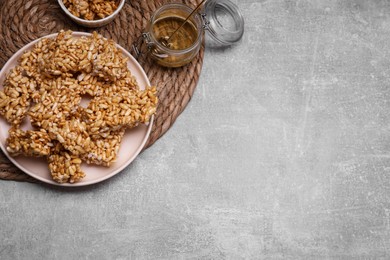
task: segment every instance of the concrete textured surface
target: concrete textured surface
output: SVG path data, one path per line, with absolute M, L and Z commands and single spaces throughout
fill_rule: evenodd
M 390 2 L 386 0 L 367 1 L 363 0 L 235 0 L 246 18 L 245 35 L 239 45 L 223 49 L 207 47 L 201 79 L 191 102 L 166 135 L 139 156 L 133 163 L 117 176 L 97 185 L 78 189 L 63 189 L 37 184 L 0 181 L 0 259 L 390 259 Z

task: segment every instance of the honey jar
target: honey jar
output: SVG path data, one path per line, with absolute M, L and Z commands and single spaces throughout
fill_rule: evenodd
M 180 67 L 191 62 L 198 53 L 202 44 L 205 30 L 217 45 L 230 45 L 239 41 L 243 35 L 244 29 L 244 20 L 237 6 L 233 3 L 227 0 L 207 0 L 200 11 L 196 12 L 190 7 L 184 4 L 176 3 L 172 3 L 164 5 L 154 12 L 139 42 L 132 46 L 137 57 L 142 53 L 141 48 L 142 43 L 146 48 L 146 53 L 156 62 L 160 65 L 167 67 Z

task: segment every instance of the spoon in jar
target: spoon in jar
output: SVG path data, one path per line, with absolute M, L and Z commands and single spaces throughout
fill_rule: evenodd
M 196 7 L 186 18 L 180 26 L 169 36 L 164 36 L 159 39 L 160 43 L 164 46 L 169 48 L 170 46 L 169 40 L 171 39 L 173 35 L 177 33 L 187 22 L 192 16 L 203 4 L 203 3 L 207 1 L 208 0 L 202 0 Z

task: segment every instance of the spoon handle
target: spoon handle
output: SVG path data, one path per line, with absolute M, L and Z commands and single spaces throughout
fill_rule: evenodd
M 201 0 L 203 1 L 199 4 L 198 5 L 187 17 L 179 27 L 165 40 L 168 44 L 169 42 L 169 41 L 174 34 L 183 27 L 188 20 L 202 5 L 206 0 Z

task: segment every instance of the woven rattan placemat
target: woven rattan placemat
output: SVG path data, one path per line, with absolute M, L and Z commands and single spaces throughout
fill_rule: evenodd
M 162 5 L 173 1 L 163 0 L 146 1 L 142 0 L 127 0 L 122 10 L 113 22 L 101 28 L 89 29 L 73 23 L 61 10 L 56 0 L 0 0 L 0 69 L 14 53 L 29 42 L 46 35 L 58 32 L 62 29 L 66 30 L 91 32 L 96 31 L 106 37 L 114 40 L 123 47 L 130 51 L 132 46 L 145 28 L 153 12 Z M 145 148 L 150 146 L 169 129 L 186 106 L 191 98 L 196 87 L 202 67 L 204 48 L 202 47 L 198 56 L 189 65 L 175 69 L 169 69 L 154 64 L 149 58 L 142 56 L 139 60 L 153 86 L 156 86 L 158 90 L 159 104 L 151 134 Z M 8 180 L 36 182 L 35 180 L 15 167 L 0 150 L 0 179 Z M 201 0 L 180 0 L 174 2 L 182 2 L 194 8 Z

